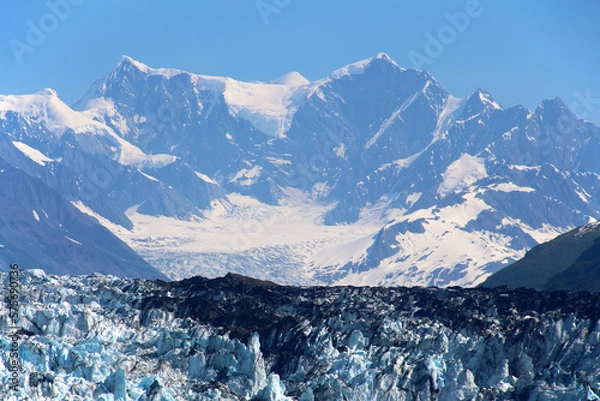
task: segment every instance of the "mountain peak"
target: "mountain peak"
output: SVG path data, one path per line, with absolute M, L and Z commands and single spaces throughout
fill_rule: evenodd
M 568 109 L 568 107 L 564 101 L 560 97 L 556 97 L 553 99 L 546 99 L 540 102 L 538 106 L 539 109 Z
M 120 68 L 118 67 L 125 68 L 134 68 L 143 72 L 147 72 L 150 68 L 146 65 L 126 55 L 123 55 L 118 63 L 116 68 Z
M 396 64 L 391 57 L 387 54 L 383 52 L 381 52 L 379 53 L 370 60 L 383 60 L 391 63 Z
M 482 104 L 485 107 L 491 106 L 493 109 L 502 110 L 502 108 L 493 98 L 489 92 L 481 88 L 479 88 L 471 94 L 468 98 L 467 102 L 474 102 Z
M 390 58 L 387 54 L 382 52 L 373 57 L 360 61 L 350 64 L 335 71 L 330 78 L 337 79 L 341 78 L 345 76 L 360 75 L 370 68 L 373 64 L 378 63 L 382 63 L 393 67 L 402 71 L 406 70 L 400 67 L 399 67 L 397 63 Z
M 577 119 L 576 115 L 572 112 L 565 102 L 559 97 L 555 97 L 554 99 L 546 99 L 539 103 L 536 109 L 535 114 L 540 116 L 544 119 L 552 120 L 559 117 L 564 116 L 568 116 L 573 119 Z
M 272 84 L 284 85 L 289 86 L 302 86 L 311 82 L 299 73 L 294 71 L 286 74 L 270 82 Z
M 57 92 L 54 89 L 50 88 L 44 88 L 44 89 L 36 93 L 36 95 L 38 95 L 48 97 L 59 97 Z

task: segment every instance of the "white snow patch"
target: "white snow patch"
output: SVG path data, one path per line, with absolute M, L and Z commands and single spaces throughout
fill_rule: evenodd
M 310 81 L 298 72 L 290 72 L 277 79 L 270 82 L 270 84 L 283 85 L 295 87 L 306 85 L 310 83 Z
M 577 237 L 582 236 L 591 231 L 595 229 L 599 226 L 600 226 L 600 221 L 594 220 L 596 221 L 592 221 L 588 224 L 582 227 L 580 227 L 576 235 Z
M 379 167 L 376 171 L 382 171 L 388 168 L 393 167 L 394 167 L 399 170 L 402 169 L 409 167 L 419 156 L 421 156 L 424 151 L 423 151 L 416 154 L 410 156 L 406 158 L 395 160 L 394 162 L 390 163 L 386 163 Z
M 479 97 L 482 102 L 482 103 L 487 104 L 498 110 L 503 110 L 501 106 L 496 102 L 492 100 L 489 94 L 479 91 Z
M 399 108 L 395 110 L 389 118 L 385 120 L 377 132 L 367 142 L 364 147 L 365 149 L 369 149 L 377 140 L 397 119 L 401 119 L 401 113 L 404 111 L 411 105 L 421 92 L 417 92 L 405 101 Z
M 148 179 L 152 181 L 159 182 L 161 182 L 158 179 L 148 174 L 147 174 L 140 170 L 138 170 L 140 174 L 141 174 Z
M 527 192 L 525 193 L 535 192 L 535 189 L 534 189 L 530 187 L 520 187 L 513 183 L 499 183 L 493 185 L 489 187 L 490 190 L 500 192 Z
M 199 172 L 195 172 L 196 176 L 198 177 L 207 183 L 217 185 L 219 184 L 214 180 L 205 174 Z
M 540 172 L 541 166 L 535 166 L 515 165 L 509 165 L 508 167 L 511 169 L 519 171 L 534 171 L 538 173 Z
M 421 192 L 417 192 L 415 193 L 409 194 L 406 199 L 406 203 L 411 207 L 421 198 L 422 194 Z
M 373 243 L 373 235 L 367 235 L 355 240 L 330 246 L 316 253 L 311 257 L 309 262 L 311 267 L 336 266 L 340 266 L 349 263 L 357 263 L 363 259 L 367 250 Z
M 438 214 L 441 219 L 450 222 L 454 226 L 462 228 L 466 228 L 467 224 L 472 221 L 476 220 L 482 211 L 493 209 L 480 198 L 476 196 L 476 193 L 470 193 L 463 196 L 466 201 L 462 203 L 442 208 Z
M 324 197 L 328 195 L 331 189 L 332 188 L 328 186 L 326 182 L 319 182 L 314 184 L 312 188 L 312 192 L 313 198 L 317 198 Z
M 341 145 L 333 149 L 333 150 L 336 155 L 337 156 L 341 158 L 345 158 L 346 147 L 344 143 L 341 144 Z
M 39 150 L 35 149 L 24 143 L 16 141 L 12 141 L 13 145 L 26 156 L 33 161 L 41 166 L 45 166 L 47 162 L 52 162 L 54 160 L 46 156 L 41 152 Z
M 438 116 L 438 120 L 436 126 L 436 128 L 433 134 L 433 139 L 432 143 L 437 141 L 443 134 L 451 124 L 453 120 L 452 117 L 455 111 L 459 109 L 464 99 L 454 97 L 450 95 L 446 98 L 442 110 Z
M 304 84 L 298 85 L 299 81 L 289 84 L 246 83 L 227 78 L 223 95 L 233 115 L 238 116 L 248 121 L 257 129 L 268 135 L 276 137 L 283 137 L 290 127 L 293 116 L 297 109 L 296 95 L 300 92 Z
M 128 166 L 135 166 L 141 168 L 162 168 L 176 161 L 178 157 L 166 154 L 148 155 L 135 146 L 124 140 L 119 138 L 120 140 L 121 150 L 118 161 L 121 165 Z
M 534 228 L 524 223 L 519 219 L 507 216 L 503 218 L 502 223 L 503 226 L 508 226 L 510 225 L 517 226 L 522 229 L 525 233 L 529 234 L 536 242 L 540 243 L 544 243 L 549 241 L 557 237 L 567 231 L 571 230 L 572 228 L 563 229 L 544 223 L 541 228 Z
M 279 166 L 284 165 L 290 165 L 293 163 L 289 160 L 278 158 L 270 157 L 266 157 L 266 158 L 271 164 Z
M 82 243 L 69 237 L 65 235 L 63 237 L 72 242 L 78 245 L 82 246 Z
M 242 169 L 236 173 L 236 175 L 228 182 L 233 183 L 237 183 L 243 186 L 249 186 L 253 185 L 260 176 L 262 168 L 259 166 L 255 166 L 249 169 Z
M 577 188 L 579 189 L 575 190 L 576 193 L 584 203 L 589 203 L 589 201 L 591 197 L 583 188 L 579 187 Z
M 487 173 L 484 159 L 464 153 L 461 157 L 449 165 L 449 166 L 443 174 L 443 181 L 440 185 L 437 192 L 442 197 L 444 197 L 450 193 L 460 191 L 468 187 L 484 177 L 487 177 Z
M 93 120 L 104 121 L 108 118 L 112 126 L 116 127 L 125 138 L 130 131 L 127 119 L 118 112 L 114 104 L 113 100 L 102 97 L 97 98 L 90 99 L 85 103 L 83 112 Z M 132 118 L 134 122 L 142 124 L 146 121 L 145 117 L 136 115 Z
M 424 229 L 424 233 L 408 231 L 397 235 L 398 253 L 381 261 L 379 265 L 365 272 L 351 273 L 336 282 L 335 285 L 366 285 L 375 286 L 388 285 L 429 286 L 433 285 L 442 286 L 452 285 L 467 286 L 476 286 L 491 274 L 483 269 L 488 263 L 517 260 L 525 254 L 525 250 L 511 249 L 511 237 L 487 231 L 469 230 L 465 228 L 468 223 L 477 218 L 482 211 L 492 208 L 474 194 L 464 194 L 465 202 L 440 209 L 435 207 L 419 210 L 409 214 L 404 212 L 396 213 L 396 218 L 400 217 L 401 221 L 412 222 L 419 221 Z M 463 271 L 457 271 L 457 266 L 463 266 Z
M 81 212 L 94 218 L 103 226 L 110 230 L 111 232 L 116 233 L 121 233 L 121 236 L 123 232 L 129 232 L 125 228 L 114 223 L 97 213 L 87 206 L 80 201 L 72 201 L 71 204 L 81 211 Z

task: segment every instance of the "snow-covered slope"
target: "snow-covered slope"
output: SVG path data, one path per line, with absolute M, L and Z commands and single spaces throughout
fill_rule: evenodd
M 0 317 L 0 388 L 4 400 L 164 400 L 183 401 L 208 400 L 307 401 L 311 400 L 426 401 L 459 400 L 597 400 L 600 389 L 600 301 L 599 295 L 559 293 L 544 294 L 526 290 L 367 288 L 286 288 L 232 274 L 212 281 L 200 277 L 173 283 L 118 279 L 110 276 L 56 277 L 38 270 L 22 272 L 21 328 L 18 339 L 20 353 L 19 394 L 12 393 L 9 387 L 9 320 L 4 312 Z M 0 274 L 0 281 L 6 282 L 7 274 Z M 0 310 L 7 310 L 3 296 Z

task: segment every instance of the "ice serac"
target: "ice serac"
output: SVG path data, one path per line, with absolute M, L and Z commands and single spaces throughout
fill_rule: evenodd
M 600 295 L 563 293 L 544 294 L 532 290 L 435 288 L 281 287 L 272 283 L 234 275 L 212 280 L 200 277 L 172 283 L 125 279 L 99 275 L 60 278 L 36 270 L 22 272 L 22 315 L 19 345 L 21 353 L 20 394 L 11 394 L 7 380 L 0 381 L 0 389 L 7 401 L 21 399 L 120 400 L 336 400 L 405 401 L 558 399 L 568 401 L 597 400 L 600 393 Z M 12 346 L 7 334 L 7 316 L 0 316 L 0 347 L 5 352 Z M 10 367 L 6 352 L 0 353 L 0 375 L 7 378 Z

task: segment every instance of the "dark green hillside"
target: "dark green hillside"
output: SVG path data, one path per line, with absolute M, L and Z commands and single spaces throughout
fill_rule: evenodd
M 563 272 L 558 274 L 551 279 L 543 290 L 549 291 L 560 290 L 600 292 L 600 238 L 598 238 L 590 248 L 583 252 L 576 262 Z
M 553 240 L 533 248 L 520 260 L 489 277 L 481 286 L 489 288 L 504 286 L 515 288 L 523 287 L 532 288 L 537 290 L 567 288 L 561 285 L 561 280 L 567 280 L 571 290 L 578 288 L 578 284 L 592 273 L 590 269 L 593 264 L 587 262 L 575 265 L 587 250 L 592 251 L 591 246 L 596 250 L 596 266 L 598 266 L 600 247 L 596 241 L 600 238 L 600 224 L 593 223 L 587 226 L 573 230 L 560 236 Z M 581 277 L 572 277 L 568 281 L 566 276 L 574 276 L 578 274 L 585 274 Z

